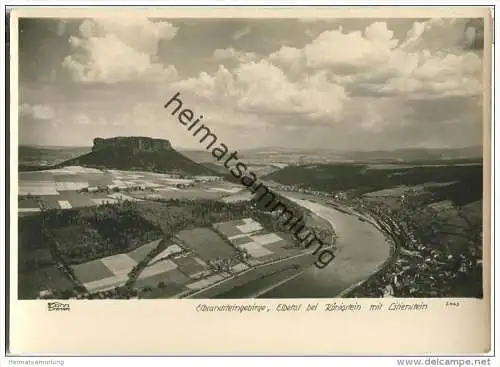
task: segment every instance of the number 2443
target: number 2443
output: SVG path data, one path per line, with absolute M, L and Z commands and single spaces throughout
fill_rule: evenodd
M 448 307 L 459 307 L 460 305 L 461 304 L 457 301 L 446 301 L 446 302 L 445 306 Z

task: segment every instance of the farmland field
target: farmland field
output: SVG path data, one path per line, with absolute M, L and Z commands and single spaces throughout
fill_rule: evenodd
M 173 269 L 165 272 L 146 277 L 139 276 L 134 285 L 135 288 L 141 288 L 146 286 L 157 287 L 159 282 L 162 282 L 166 284 L 170 284 L 173 283 L 182 285 L 188 283 L 192 280 L 177 269 Z
M 242 191 L 244 192 L 237 193 L 229 196 L 225 196 L 225 197 L 221 199 L 224 202 L 228 202 L 249 201 L 252 199 L 253 194 L 247 191 Z
M 129 279 L 128 275 L 132 269 L 150 253 L 154 249 L 160 244 L 161 240 L 157 240 L 148 243 L 128 253 L 123 253 L 95 260 L 78 265 L 72 267 L 76 276 L 85 286 L 91 292 L 100 291 L 113 288 L 124 284 Z M 167 271 L 162 269 L 157 269 L 155 273 L 155 269 L 150 269 L 154 274 Z M 143 273 L 147 275 L 147 271 Z
M 180 293 L 182 293 L 188 290 L 185 286 L 175 283 L 168 283 L 162 288 L 154 287 L 149 291 L 140 291 L 141 298 L 150 299 L 164 298 L 168 298 Z
M 118 254 L 112 256 L 101 259 L 101 262 L 112 271 L 114 275 L 127 275 L 138 263 L 135 261 L 126 254 Z
M 90 282 L 83 284 L 89 292 L 96 292 L 110 290 L 124 285 L 128 279 L 128 275 L 117 275 L 110 277 L 100 279 Z
M 19 195 L 31 195 L 40 197 L 40 202 L 45 209 L 66 209 L 115 203 L 119 200 L 155 200 L 159 199 L 168 200 L 172 199 L 183 200 L 221 200 L 241 190 L 240 186 L 231 183 L 220 181 L 212 181 L 214 177 L 197 176 L 187 179 L 170 177 L 172 175 L 147 172 L 133 172 L 114 170 L 101 170 L 75 166 L 49 170 L 19 173 Z M 32 206 L 28 202 L 21 205 L 19 211 L 24 214 L 34 212 L 40 205 Z
M 186 246 L 190 248 L 204 260 L 212 260 L 221 257 L 232 257 L 235 253 L 235 249 L 225 242 L 218 234 L 207 228 L 198 228 L 194 229 L 180 231 L 177 235 L 178 238 L 184 242 Z
M 252 242 L 252 239 L 248 236 L 245 236 L 236 238 L 230 240 L 233 245 L 237 247 L 238 247 L 246 243 Z
M 177 269 L 178 265 L 173 261 L 169 259 L 164 259 L 162 260 L 149 265 L 143 270 L 139 276 L 139 278 L 145 278 L 159 274 L 165 273 L 175 269 Z
M 242 220 L 234 220 L 236 221 L 231 221 L 220 223 L 218 223 L 214 224 L 214 228 L 221 232 L 224 236 L 229 237 L 242 234 L 242 233 L 237 227 L 245 224 L 246 223 Z
M 114 274 L 100 259 L 74 266 L 73 267 L 74 272 L 78 279 L 84 283 L 90 282 L 114 276 Z
M 34 219 L 25 223 L 31 223 L 30 240 L 22 230 L 19 234 L 30 251 L 19 250 L 20 257 L 29 265 L 33 261 L 40 262 L 39 268 L 47 267 L 54 263 L 51 253 L 56 248 L 63 262 L 71 266 L 76 277 L 91 294 L 125 285 L 133 268 L 140 270 L 131 286 L 140 291 L 140 297 L 150 298 L 172 296 L 178 293 L 205 287 L 230 276 L 230 272 L 240 272 L 248 268 L 238 251 L 231 244 L 231 236 L 241 236 L 235 241 L 246 247 L 255 264 L 274 259 L 289 253 L 280 247 L 287 242 L 266 230 L 258 221 L 253 219 L 255 208 L 244 203 L 224 203 L 219 200 L 224 197 L 234 195 L 242 189 L 237 185 L 221 182 L 195 182 L 191 180 L 178 180 L 155 175 L 129 174 L 114 171 L 102 172 L 97 170 L 80 172 L 75 169 L 52 173 L 52 184 L 46 176 L 44 185 L 57 189 L 57 195 L 42 195 L 40 199 L 27 197 L 21 200 L 27 209 L 32 209 L 39 199 L 46 209 Z M 136 268 L 143 259 L 163 242 L 176 245 L 175 250 L 181 254 Z M 190 200 L 134 201 L 143 195 L 161 195 L 180 198 L 185 197 Z M 82 187 L 85 182 L 90 185 L 101 180 L 108 186 L 81 192 L 70 189 Z M 159 186 L 149 189 L 130 188 L 122 192 L 115 186 L 140 185 Z M 43 218 L 49 238 L 38 244 L 41 234 L 41 218 Z M 230 262 L 208 264 L 209 260 L 223 260 Z M 117 202 L 112 205 L 96 206 L 102 202 Z M 212 225 L 217 228 L 217 232 L 212 229 Z
M 287 245 L 289 245 L 289 242 L 283 239 L 282 239 L 275 242 L 265 244 L 264 247 L 275 253 L 276 253 L 281 256 L 285 256 L 291 254 L 299 252 L 301 250 L 294 248 L 286 248 Z
M 195 282 L 188 284 L 187 287 L 192 290 L 199 290 L 207 287 L 220 281 L 224 279 L 223 275 L 217 274 L 216 274 L 209 277 L 202 279 L 199 280 Z
M 291 234 L 271 232 L 261 226 L 260 223 L 250 218 L 245 218 L 241 220 L 218 223 L 213 225 L 231 244 L 237 248 L 246 250 L 253 259 L 248 259 L 249 263 L 257 264 L 266 261 L 272 260 L 279 257 L 290 256 L 300 252 L 301 250 L 297 248 L 286 248 L 294 242 L 290 235 Z
M 21 208 L 39 208 L 39 200 L 37 199 L 25 199 L 23 200 L 18 200 L 18 207 Z
M 92 201 L 90 196 L 85 194 L 73 191 L 60 191 L 60 196 L 59 200 L 65 200 L 69 201 L 73 208 L 74 207 L 82 207 L 94 205 L 93 201 Z
M 190 256 L 185 256 L 187 257 L 181 257 L 174 260 L 174 261 L 177 265 L 179 270 L 186 275 L 190 277 L 207 270 L 206 266 L 203 265 L 198 262 L 194 257 Z
M 153 250 L 158 247 L 161 241 L 162 240 L 156 240 L 141 246 L 134 250 L 128 253 L 128 256 L 135 260 L 136 262 L 140 262 L 141 261 Z

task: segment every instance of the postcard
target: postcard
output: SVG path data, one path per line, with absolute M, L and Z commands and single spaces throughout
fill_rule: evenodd
M 488 8 L 285 8 L 225 7 L 201 9 L 176 7 L 50 8 L 13 8 L 10 13 L 10 226 L 9 352 L 13 355 L 306 355 L 487 353 L 490 349 L 491 290 L 490 185 L 491 58 L 492 18 Z

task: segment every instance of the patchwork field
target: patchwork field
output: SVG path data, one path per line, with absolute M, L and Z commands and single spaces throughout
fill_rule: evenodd
M 134 261 L 139 262 L 147 256 L 148 254 L 159 246 L 161 242 L 161 238 L 157 240 L 151 242 L 139 247 L 132 251 L 127 253 L 128 256 L 134 260 Z
M 176 199 L 182 200 L 183 199 L 193 200 L 202 199 L 211 199 L 216 200 L 222 198 L 225 194 L 221 192 L 212 192 L 200 189 L 178 189 L 169 187 L 167 188 L 159 188 L 151 192 L 144 192 L 138 191 L 129 194 L 138 199 L 150 200 L 161 199 L 165 200 Z
M 182 285 L 175 283 L 165 283 L 164 287 L 155 287 L 151 286 L 152 288 L 147 291 L 142 291 L 140 294 L 142 298 L 151 299 L 166 298 L 170 298 L 183 293 L 189 290 L 188 288 Z
M 71 267 L 76 277 L 90 293 L 105 291 L 122 286 L 129 281 L 129 275 L 133 269 L 139 270 L 133 286 L 141 297 L 149 298 L 174 296 L 181 293 L 198 290 L 249 269 L 250 265 L 261 264 L 289 254 L 284 248 L 288 242 L 278 233 L 270 233 L 258 222 L 251 218 L 254 210 L 243 203 L 225 204 L 219 201 L 195 200 L 202 198 L 219 199 L 241 194 L 242 187 L 230 183 L 197 179 L 178 179 L 159 174 L 132 172 L 90 170 L 70 167 L 61 170 L 22 173 L 26 195 L 18 198 L 19 211 L 29 213 L 46 209 L 68 209 L 64 211 L 48 211 L 39 216 L 26 217 L 35 228 L 30 232 L 33 238 L 24 239 L 35 262 L 45 261 L 37 267 L 42 270 L 54 263 L 49 249 L 56 243 L 59 255 Z M 35 246 L 40 233 L 35 231 L 40 226 L 39 219 L 43 217 L 44 229 L 48 239 L 43 247 Z M 143 199 L 156 194 L 162 198 L 185 197 L 187 201 L 156 202 Z M 27 270 L 31 269 L 31 259 L 23 255 L 26 251 L 19 249 Z M 147 265 L 140 262 L 155 250 L 160 251 Z M 106 203 L 118 203 L 112 206 L 104 206 L 98 210 L 84 208 Z M 227 217 L 240 218 L 244 216 L 248 217 L 240 220 L 227 221 Z M 63 275 L 65 286 L 72 286 L 70 281 Z M 43 289 L 34 285 L 38 292 Z M 126 187 L 122 191 L 115 188 Z M 169 241 L 165 246 L 162 240 Z
M 133 268 L 160 244 L 161 240 L 156 240 L 139 247 L 127 254 L 119 254 L 103 258 L 78 265 L 72 267 L 77 278 L 82 282 L 89 292 L 101 291 L 117 287 L 125 284 L 128 279 L 128 275 Z M 153 275 L 161 272 L 157 269 L 152 271 Z
M 19 196 L 24 197 L 19 202 L 19 213 L 28 213 L 39 212 L 41 208 L 52 209 L 67 209 L 113 203 L 119 200 L 170 199 L 219 199 L 236 194 L 243 188 L 238 185 L 221 181 L 219 177 L 213 176 L 197 176 L 189 179 L 183 178 L 175 178 L 170 175 L 148 172 L 144 172 L 92 169 L 75 166 L 44 171 L 24 172 L 19 172 Z M 127 191 L 127 193 L 115 191 Z
M 19 211 L 22 211 L 24 209 L 33 209 L 33 211 L 40 211 L 39 200 L 35 199 L 23 199 L 25 200 L 20 200 L 18 201 L 18 205 Z
M 171 260 L 167 259 L 160 261 L 146 267 L 141 273 L 139 277 L 142 279 L 158 275 L 158 274 L 167 273 L 172 270 L 174 270 L 178 268 L 177 264 Z
M 191 278 L 197 278 L 203 273 L 207 272 L 208 268 L 207 264 L 200 259 L 194 256 L 183 256 L 185 257 L 180 257 L 174 260 L 176 265 L 180 271 L 186 275 Z
M 163 282 L 165 285 L 170 284 L 184 285 L 191 281 L 189 277 L 188 277 L 177 269 L 172 269 L 172 270 L 157 274 L 146 277 L 147 276 L 140 276 L 135 283 L 135 288 L 142 288 L 148 286 L 153 287 L 157 287 L 160 282 Z
M 221 275 L 217 274 L 211 276 L 189 284 L 188 283 L 187 287 L 192 290 L 199 290 L 207 287 L 220 281 L 224 279 L 225 278 Z
M 151 261 L 150 263 L 152 264 L 165 258 L 181 253 L 186 250 L 183 249 L 183 248 L 176 244 L 173 244 L 169 246 L 159 254 L 154 257 Z
M 89 292 L 97 292 L 109 290 L 122 286 L 126 283 L 128 279 L 128 275 L 116 275 L 118 276 L 109 277 L 90 282 L 84 284 Z
M 252 199 L 253 195 L 252 193 L 246 190 L 237 193 L 233 195 L 227 196 L 221 199 L 224 202 L 228 203 L 242 201 L 249 201 Z
M 218 234 L 207 228 L 198 228 L 194 229 L 181 231 L 177 234 L 177 238 L 181 240 L 186 246 L 191 249 L 205 261 L 214 260 L 220 257 L 232 257 L 235 253 L 235 249 L 225 242 Z
M 155 298 L 155 294 L 160 294 L 164 297 L 187 291 L 199 282 L 199 279 L 210 275 L 210 271 L 207 264 L 194 254 L 188 254 L 169 259 L 165 259 L 158 261 L 151 261 L 149 265 L 142 271 L 134 285 L 135 288 L 143 292 L 146 298 Z M 147 286 L 153 288 L 152 290 L 147 290 Z
M 93 261 L 78 265 L 72 267 L 75 274 L 80 281 L 85 284 L 91 282 L 106 278 L 113 277 L 114 273 L 99 259 Z
M 191 249 L 194 253 L 186 253 L 185 249 L 175 243 L 171 245 L 150 261 L 149 265 L 143 269 L 133 287 L 142 292 L 147 292 L 146 297 L 153 297 L 159 290 L 143 290 L 149 287 L 159 287 L 163 296 L 168 293 L 170 296 L 191 289 L 197 289 L 207 282 L 211 284 L 216 281 L 217 277 L 212 279 L 210 275 L 211 271 L 204 259 L 209 259 L 234 255 L 235 249 L 223 241 L 215 232 L 205 228 L 197 228 L 197 229 L 181 231 L 175 240 Z M 127 282 L 130 271 L 143 259 L 160 244 L 161 240 L 151 242 L 125 254 L 119 254 L 73 266 L 74 272 L 78 279 L 82 282 L 89 292 L 105 291 L 123 285 Z M 234 269 L 239 272 L 245 269 L 245 265 L 241 264 Z M 208 277 L 210 278 L 200 283 L 200 278 Z M 171 258 L 165 258 L 170 255 L 176 255 Z M 214 246 L 205 246 L 209 244 Z
M 264 229 L 261 224 L 251 218 L 246 218 L 241 220 L 231 221 L 214 224 L 214 229 L 220 233 L 224 237 L 236 248 L 246 251 L 250 256 L 249 263 L 259 263 L 279 258 L 285 256 L 289 256 L 298 252 L 298 249 L 286 248 L 289 242 L 285 240 L 283 235 L 276 233 L 271 233 Z

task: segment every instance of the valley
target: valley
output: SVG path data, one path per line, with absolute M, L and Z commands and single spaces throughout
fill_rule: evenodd
M 191 152 L 186 158 L 163 140 L 129 137 L 94 140 L 94 148 L 75 156 L 78 151 L 53 153 L 47 160 L 47 149 L 40 150 L 40 162 L 36 163 L 34 147 L 19 161 L 31 164 L 19 170 L 18 181 L 19 242 L 18 247 L 19 297 L 23 299 L 44 298 L 117 298 L 274 298 L 415 296 L 424 297 L 449 296 L 482 297 L 482 163 L 475 158 L 448 158 L 428 156 L 423 160 L 394 160 L 379 152 L 363 162 L 350 162 L 340 155 L 320 160 L 313 153 L 281 152 L 264 155 L 254 151 L 243 154 L 251 169 L 274 192 L 303 214 L 307 224 L 331 233 L 336 257 L 325 269 L 316 269 L 311 251 L 299 247 L 293 235 L 280 227 L 270 211 L 258 205 L 252 192 L 228 177 L 227 169 Z M 297 154 L 303 155 L 305 161 L 297 160 Z

